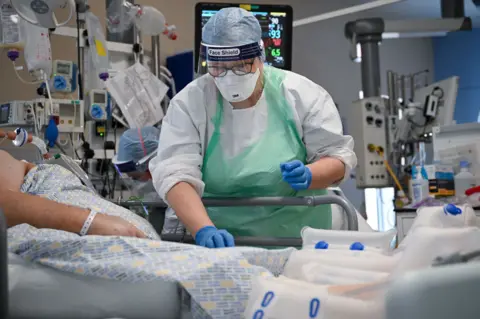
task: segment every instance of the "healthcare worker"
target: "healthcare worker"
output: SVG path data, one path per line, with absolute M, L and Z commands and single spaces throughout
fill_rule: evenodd
M 119 143 L 118 152 L 114 157 L 112 161 L 129 189 L 136 192 L 135 196 L 156 195 L 151 179 L 151 175 L 148 168 L 149 161 L 154 157 L 157 150 L 160 132 L 158 128 L 149 126 L 139 129 L 135 128 L 126 130 L 120 138 Z
M 155 127 L 145 127 L 140 129 L 129 129 L 124 132 L 120 138 L 118 152 L 114 157 L 112 161 L 120 175 L 122 182 L 129 190 L 131 194 L 131 200 L 150 201 L 161 201 L 153 186 L 150 171 L 149 173 L 148 164 L 150 160 L 157 153 L 160 130 Z M 161 207 L 146 208 L 142 206 L 143 211 L 154 228 L 160 234 L 164 226 L 165 214 L 165 209 Z
M 332 227 L 331 205 L 319 207 L 237 207 L 205 208 L 200 197 L 247 197 L 324 195 L 327 187 L 341 182 L 356 163 L 352 137 L 343 135 L 341 120 L 331 97 L 324 89 L 303 76 L 263 65 L 262 31 L 258 20 L 249 12 L 239 8 L 227 8 L 221 10 L 204 25 L 202 37 L 202 56 L 208 73 L 191 83 L 173 99 L 163 122 L 158 153 L 149 166 L 157 192 L 177 214 L 167 215 L 164 232 L 177 231 L 177 216 L 194 237 L 198 245 L 213 248 L 234 246 L 233 236 L 253 236 L 298 237 L 304 225 L 326 230 Z

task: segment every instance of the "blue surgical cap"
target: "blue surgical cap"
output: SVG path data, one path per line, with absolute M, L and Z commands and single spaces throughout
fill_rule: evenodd
M 202 34 L 202 40 L 204 44 L 215 46 L 240 46 L 259 42 L 262 36 L 262 32 L 260 24 L 256 17 L 251 13 L 243 9 L 236 7 L 222 9 L 212 17 L 209 20 L 204 26 Z
M 129 129 L 122 134 L 119 141 L 118 153 L 115 160 L 119 163 L 130 162 L 138 162 L 147 155 L 157 151 L 160 131 L 157 127 L 145 127 L 140 129 Z M 141 144 L 143 139 L 143 145 Z

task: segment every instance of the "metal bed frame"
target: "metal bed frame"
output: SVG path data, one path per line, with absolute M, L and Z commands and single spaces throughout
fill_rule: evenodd
M 236 207 L 259 206 L 308 206 L 313 207 L 328 204 L 337 204 L 343 208 L 347 217 L 348 227 L 348 231 L 358 231 L 358 219 L 355 207 L 338 191 L 334 191 L 335 195 L 296 197 L 267 197 L 245 198 L 204 198 L 202 201 L 206 207 Z M 235 243 L 239 246 L 251 246 L 274 247 L 282 246 L 299 247 L 303 244 L 301 238 L 254 237 L 235 237 Z M 144 206 L 152 208 L 167 208 L 168 206 L 164 201 L 121 201 L 116 203 L 126 208 Z M 194 243 L 192 236 L 186 236 L 182 234 L 165 234 L 160 237 L 165 241 L 189 243 Z
M 358 230 L 358 220 L 356 211 L 353 205 L 339 192 L 335 192 L 336 196 L 329 195 L 323 196 L 297 197 L 276 197 L 254 198 L 209 198 L 202 199 L 205 206 L 215 207 L 264 206 L 309 206 L 313 207 L 326 204 L 336 204 L 342 207 L 346 213 L 348 224 L 348 230 L 353 231 Z M 0 318 L 4 319 L 8 319 L 9 297 L 8 274 L 7 226 L 4 214 L 0 208 Z M 237 246 L 261 246 L 266 247 L 283 246 L 298 247 L 302 245 L 302 238 L 283 238 L 261 237 L 235 237 Z M 127 201 L 116 203 L 125 207 L 137 207 L 143 205 L 147 205 L 151 207 L 156 207 L 167 208 L 168 206 L 163 202 L 148 202 Z M 164 235 L 161 240 L 175 242 L 194 243 L 192 236 L 175 235 Z

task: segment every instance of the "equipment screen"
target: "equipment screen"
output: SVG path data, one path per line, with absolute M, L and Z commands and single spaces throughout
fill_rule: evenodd
M 57 74 L 61 74 L 68 75 L 71 73 L 71 65 L 66 63 L 57 63 L 57 69 L 56 67 L 57 73 Z
M 263 32 L 262 38 L 265 46 L 266 58 L 266 64 L 285 70 L 291 70 L 292 64 L 292 42 L 293 20 L 293 11 L 292 7 L 285 5 L 268 5 L 246 4 L 205 3 L 198 3 L 196 7 L 195 47 L 196 49 L 196 70 L 198 67 L 199 50 L 201 43 L 201 39 L 202 29 L 208 20 L 222 8 L 231 7 L 240 7 L 253 13 L 259 21 Z
M 105 104 L 106 102 L 105 94 L 97 93 L 94 94 L 93 102 L 96 103 L 101 104 Z
M 9 119 L 10 109 L 10 104 L 2 104 L 4 105 L 0 105 L 0 124 L 4 124 L 8 123 Z

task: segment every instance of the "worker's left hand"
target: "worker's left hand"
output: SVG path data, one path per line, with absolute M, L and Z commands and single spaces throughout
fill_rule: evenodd
M 311 170 L 300 161 L 298 160 L 293 161 L 281 164 L 281 169 L 283 180 L 289 184 L 293 189 L 297 191 L 309 189 L 312 182 L 312 175 Z

